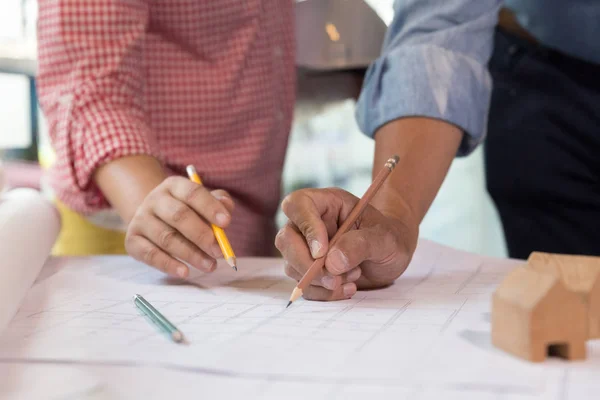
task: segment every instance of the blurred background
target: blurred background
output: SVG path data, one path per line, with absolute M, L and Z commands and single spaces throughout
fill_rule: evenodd
M 374 142 L 359 131 L 354 118 L 355 99 L 359 91 L 365 68 L 379 53 L 386 27 L 393 18 L 393 0 L 296 0 L 298 68 L 298 101 L 283 176 L 283 195 L 300 188 L 338 186 L 360 197 L 370 183 Z M 0 154 L 5 170 L 5 179 L 10 186 L 39 187 L 42 173 L 38 162 L 51 163 L 53 155 L 48 140 L 43 116 L 38 107 L 35 92 L 37 0 L 3 0 L 0 9 Z M 420 231 L 421 237 L 461 249 L 492 256 L 506 256 L 506 249 L 498 215 L 485 189 L 482 148 L 469 156 L 455 160 L 439 193 L 423 222 Z M 280 212 L 277 217 L 280 226 L 286 220 Z

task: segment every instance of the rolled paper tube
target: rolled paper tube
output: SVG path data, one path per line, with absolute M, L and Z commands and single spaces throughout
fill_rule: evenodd
M 8 191 L 0 195 L 0 334 L 17 312 L 27 292 L 31 288 L 47 259 L 58 236 L 61 226 L 60 217 L 55 207 L 36 190 L 23 188 Z

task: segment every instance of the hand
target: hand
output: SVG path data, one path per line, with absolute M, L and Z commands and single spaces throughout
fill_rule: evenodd
M 224 228 L 230 223 L 234 204 L 228 193 L 222 190 L 209 191 L 204 187 L 182 177 L 171 177 L 166 179 L 147 195 L 129 223 L 125 243 L 126 250 L 133 257 L 170 275 L 182 278 L 188 277 L 189 271 L 186 263 L 202 271 L 211 272 L 216 268 L 216 258 L 223 256 L 210 225 L 214 224 Z
M 383 287 L 391 284 L 405 271 L 415 250 L 418 237 L 418 225 L 409 211 L 396 213 L 402 217 L 385 215 L 369 204 L 352 229 L 342 236 L 333 248 L 328 248 L 329 240 L 347 217 L 359 199 L 349 193 L 339 189 L 304 189 L 295 192 L 286 197 L 282 204 L 283 213 L 290 219 L 277 235 L 275 244 L 284 257 L 286 274 L 295 280 L 299 281 L 316 258 L 326 256 L 324 272 L 316 278 L 303 294 L 306 299 L 323 301 L 347 299 L 353 296 L 358 289 L 371 289 Z

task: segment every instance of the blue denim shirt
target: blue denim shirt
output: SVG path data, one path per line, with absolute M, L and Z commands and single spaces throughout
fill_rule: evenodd
M 458 155 L 467 155 L 485 138 L 492 83 L 487 67 L 493 44 L 493 36 L 499 10 L 503 4 L 514 10 L 519 21 L 543 44 L 588 61 L 600 63 L 600 0 L 396 0 L 394 4 L 395 15 L 384 42 L 382 55 L 369 67 L 357 106 L 356 117 L 361 131 L 372 137 L 376 130 L 387 122 L 406 116 L 423 116 L 444 120 L 457 126 L 465 132 Z

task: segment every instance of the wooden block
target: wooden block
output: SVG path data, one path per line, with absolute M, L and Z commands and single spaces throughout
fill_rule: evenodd
M 492 341 L 493 345 L 520 358 L 534 362 L 540 362 L 546 359 L 547 355 L 556 355 L 572 361 L 586 358 L 586 342 L 588 331 L 586 306 L 579 295 L 567 289 L 557 275 L 539 272 L 522 265 L 510 272 L 493 294 L 492 307 Z
M 534 252 L 529 257 L 527 263 L 528 267 L 539 272 L 549 273 L 559 277 L 567 289 L 576 293 L 580 296 L 586 305 L 588 316 L 588 339 L 600 338 L 600 257 L 556 254 L 538 252 Z

